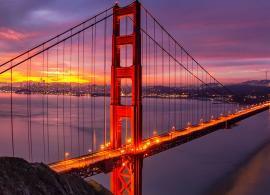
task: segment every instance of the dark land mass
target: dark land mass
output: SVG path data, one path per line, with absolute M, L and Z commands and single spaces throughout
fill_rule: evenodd
M 73 175 L 66 174 L 60 175 L 51 170 L 48 166 L 42 163 L 29 163 L 22 159 L 18 158 L 4 157 L 0 157 L 0 195 L 18 195 L 57 195 L 112 195 L 112 193 L 96 182 L 92 180 L 86 181 L 77 176 Z

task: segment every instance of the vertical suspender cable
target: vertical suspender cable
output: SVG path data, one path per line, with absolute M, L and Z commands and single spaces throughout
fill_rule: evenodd
M 72 59 L 73 51 L 73 37 L 71 37 L 70 40 L 70 57 L 69 61 L 70 59 L 69 74 L 69 86 L 70 84 L 69 89 L 69 113 L 70 129 L 70 149 L 72 155 L 73 153 L 73 135 L 72 128 L 73 130 L 72 125 L 72 92 L 73 94 L 72 85 L 72 61 L 73 57 Z M 72 34 L 72 29 L 71 31 L 71 36 Z
M 47 122 L 47 156 L 48 154 L 47 158 L 49 163 L 50 161 L 50 141 L 49 126 L 49 50 L 47 50 L 47 65 L 46 69 L 47 67 L 46 73 L 47 71 L 47 76 L 46 91 L 47 97 L 46 106 Z
M 204 83 L 203 86 L 203 102 L 204 106 L 203 107 L 204 117 L 207 122 L 206 105 L 207 107 L 206 102 L 206 83 L 204 73 L 206 72 L 202 71 L 203 75 L 203 77 L 202 75 Z
M 165 87 L 164 84 L 165 86 L 164 79 L 164 49 L 163 51 L 164 45 L 164 38 L 163 31 L 161 28 L 161 32 L 162 36 L 161 34 L 162 41 L 161 39 L 162 43 L 162 86 L 165 91 Z M 164 96 L 162 99 L 162 129 L 165 128 L 164 123 L 164 114 L 165 116 L 164 109 Z
M 210 108 L 209 95 L 211 92 L 211 85 L 209 85 L 210 81 L 210 75 L 208 80 L 207 87 L 207 103 L 208 109 L 207 107 L 208 112 L 208 116 L 210 116 Z M 208 76 L 208 72 L 206 75 Z
M 29 161 L 32 161 L 31 152 L 31 138 L 30 134 L 31 130 L 31 126 L 30 111 L 30 95 L 31 91 L 30 87 L 29 78 L 30 75 L 29 74 L 30 70 L 29 72 L 29 66 L 30 68 L 31 64 L 30 60 L 28 60 L 27 69 L 27 112 L 28 132 L 27 130 L 28 139 L 27 137 L 28 143 L 28 157 Z M 28 54 L 28 59 L 29 57 L 29 52 Z
M 211 102 L 213 95 L 214 94 L 210 93 L 210 97 L 208 98 L 209 102 L 209 106 L 210 108 L 209 115 L 211 119 L 211 117 L 213 112 L 211 111 L 213 111 L 212 108 L 212 100 Z M 216 86 L 215 87 L 213 80 L 212 82 L 212 77 L 210 77 L 210 88 L 215 88 Z
M 177 73 L 176 68 L 176 63 L 177 55 L 176 42 L 174 42 L 175 46 L 174 50 L 175 48 L 174 55 L 175 59 L 174 70 L 174 129 L 176 126 L 176 71 Z
M 85 100 L 84 102 L 85 98 L 85 90 L 86 90 L 83 84 L 83 88 L 82 105 L 82 113 L 83 126 L 82 145 L 82 150 L 84 155 L 85 149 L 85 129 L 86 131 L 85 124 Z M 84 79 L 85 65 L 85 31 L 83 31 L 83 40 L 81 41 L 83 41 L 82 45 L 83 43 L 82 54 L 82 79 L 84 83 L 85 77 Z M 84 28 L 84 23 L 83 26 Z
M 78 33 L 77 52 L 78 59 L 77 60 L 77 141 L 78 153 L 80 157 L 80 94 L 81 96 L 80 91 L 80 33 Z
M 31 98 L 32 90 L 32 84 L 30 83 L 31 84 L 30 87 L 29 103 L 29 125 L 30 129 L 29 130 L 30 146 L 30 160 L 33 161 L 32 143 L 32 107 L 31 109 L 32 105 L 32 101 L 31 103 L 32 97 Z M 32 62 L 32 58 L 30 58 L 30 62 L 29 71 L 30 79 L 31 77 L 31 70 Z
M 226 99 L 226 92 L 223 88 L 223 113 L 225 116 L 226 112 L 226 103 L 225 105 Z
M 96 77 L 95 79 L 96 75 L 96 26 L 94 26 L 94 35 L 93 50 L 94 54 L 93 52 L 93 77 L 94 89 L 94 93 L 96 93 Z M 94 108 L 93 106 L 94 113 L 93 117 L 94 129 L 95 147 L 97 147 L 96 144 L 97 144 L 96 141 L 97 141 L 96 138 L 96 107 L 95 102 L 96 104 L 95 98 L 95 94 L 93 97 L 93 104 Z M 96 23 L 96 19 L 95 17 L 95 21 Z
M 192 113 L 191 120 L 191 124 L 194 124 L 194 78 L 193 74 L 194 74 L 193 64 L 193 60 L 191 60 L 191 75 L 192 73 L 191 78 L 191 95 L 192 93 L 191 98 L 191 115 Z
M 86 128 L 89 135 L 85 138 L 87 139 L 87 152 L 90 153 L 92 152 L 91 143 L 91 139 L 92 139 L 91 135 L 91 98 L 89 98 L 90 101 L 86 101 L 89 102 L 86 104 L 90 103 L 90 108 L 88 110 L 90 109 L 90 113 L 88 112 L 90 115 L 90 116 L 86 118 L 90 118 L 90 120 L 88 121 L 87 119 L 87 125 L 88 123 L 89 122 L 90 128 Z M 87 77 L 87 87 L 86 85 L 87 95 L 90 96 L 91 94 L 91 86 L 90 88 L 91 80 L 91 68 L 89 73 L 86 73 L 90 75 L 90 79 L 88 75 Z M 91 56 L 91 50 L 90 43 L 88 46 L 87 39 L 86 42 L 86 47 L 89 46 L 89 51 L 90 52 L 86 52 Z M 90 68 L 91 66 L 91 60 L 90 62 Z M 90 144 L 89 142 L 88 141 L 90 141 Z M 88 60 L 88 57 L 87 58 Z M 89 143 L 89 145 L 88 144 Z
M 207 96 L 208 92 L 208 90 L 207 81 L 208 83 L 207 78 L 207 74 L 205 71 L 205 112 L 206 118 L 209 118 L 208 111 L 208 100 L 207 98 L 208 94 Z
M 202 87 L 202 98 L 203 104 L 202 102 L 203 106 L 203 110 L 202 108 L 203 112 L 203 117 L 206 122 L 207 120 L 207 119 L 205 115 L 205 87 L 204 74 L 204 70 L 202 70 L 202 82 L 203 80 Z
M 42 92 L 43 90 L 42 99 L 42 134 L 43 150 L 43 159 L 45 163 L 46 159 L 46 151 L 45 147 L 46 149 L 45 142 L 45 97 L 44 99 L 45 93 L 45 79 L 44 81 L 45 73 L 45 58 L 44 54 L 45 54 L 44 48 L 44 44 L 43 43 L 42 62 Z
M 196 91 L 196 105 L 197 105 L 196 107 L 197 119 L 198 124 L 200 120 L 199 111 L 199 98 L 198 100 L 199 94 L 199 78 L 198 80 L 199 77 L 198 64 L 196 63 L 197 70 L 195 71 L 197 71 L 196 76 L 197 76 Z
M 96 41 L 97 36 L 95 35 L 97 35 L 96 31 L 97 33 L 96 24 L 94 27 L 94 77 L 95 93 L 97 89 L 96 87 L 97 83 L 96 85 L 96 50 L 97 46 Z M 93 101 L 94 99 L 94 121 L 95 137 L 96 135 L 96 127 L 97 129 L 96 124 L 96 97 L 95 95 Z M 95 17 L 95 21 L 96 23 L 96 19 Z
M 148 62 L 149 58 L 148 53 L 148 40 L 149 42 L 147 35 L 146 37 L 146 118 L 145 122 L 146 120 L 147 133 L 147 137 L 150 137 L 150 133 L 149 118 L 149 98 L 147 96 L 149 95 L 148 90 L 148 75 L 149 77 L 148 68 L 148 64 L 149 66 Z M 146 10 L 145 15 L 146 21 L 145 19 L 146 25 L 145 23 L 146 27 L 146 31 L 148 34 L 148 14 Z
M 170 130 L 171 126 L 171 77 L 170 79 L 171 75 L 171 59 L 170 52 L 171 54 L 170 49 L 171 49 L 170 46 L 171 42 L 170 44 L 170 38 L 168 35 L 168 47 L 169 45 L 168 49 L 169 47 L 168 51 L 169 65 L 169 73 L 168 71 L 169 75 L 169 116 L 168 129 L 166 130 Z
M 106 116 L 107 112 L 106 105 L 107 107 L 106 102 L 106 88 L 107 86 L 106 81 L 107 83 L 106 78 L 106 70 L 107 58 L 106 60 L 107 56 L 106 54 L 107 50 L 107 46 L 106 48 L 107 44 L 107 19 L 105 19 L 104 24 L 104 145 L 106 145 L 107 135 L 107 118 Z M 106 17 L 107 15 L 107 10 L 106 12 Z
M 94 31 L 92 26 L 91 33 L 91 79 L 90 77 L 91 83 L 91 105 L 90 103 L 91 107 L 90 105 L 91 109 L 91 124 L 92 140 L 92 145 L 91 147 L 93 152 L 95 148 L 94 149 L 95 142 L 94 144 L 95 140 L 94 133 L 93 118 L 93 114 L 94 116 L 93 111 L 93 61 L 94 63 L 93 58 L 93 40 L 94 42 L 93 37 L 93 33 Z
M 179 115 L 180 107 L 179 95 L 180 91 L 180 82 L 181 74 L 180 76 L 181 70 L 181 66 L 177 67 L 177 64 L 176 67 L 176 87 L 175 91 L 176 105 L 175 107 L 176 111 L 176 124 L 175 128 L 178 129 L 179 129 L 181 118 L 180 113 Z M 178 52 L 177 52 L 178 47 L 176 47 L 176 56 L 178 59 L 179 62 L 180 60 L 181 63 L 181 58 L 180 58 Z
M 27 140 L 28 154 L 28 158 L 29 162 L 31 160 L 30 157 L 30 138 L 29 134 L 30 136 L 29 130 L 30 132 L 29 114 L 29 90 L 30 92 L 29 85 L 29 60 L 28 60 L 26 65 L 27 67 L 26 66 L 27 78 L 27 93 L 26 97 L 27 105 Z M 29 57 L 29 52 L 28 54 L 28 59 Z
M 14 131 L 13 116 L 13 68 L 11 68 L 10 79 L 10 107 L 11 105 L 10 109 L 11 127 L 11 138 L 12 150 L 12 154 L 13 158 L 15 156 L 14 143 Z M 11 66 L 9 67 L 12 67 L 12 60 L 10 64 Z
M 189 78 L 188 71 L 187 71 L 189 68 L 189 61 L 188 56 L 186 53 L 187 58 L 185 59 L 187 60 L 186 63 L 186 69 L 187 67 L 186 74 L 186 86 L 187 86 L 186 88 L 188 96 L 189 97 L 190 97 L 189 84 Z M 189 125 L 190 117 L 190 113 L 189 115 L 190 111 L 188 99 L 186 99 L 186 103 L 187 111 L 186 116 L 187 114 L 187 122 Z
M 157 90 L 157 84 L 158 86 L 157 81 L 157 57 L 156 44 L 154 43 L 153 42 L 154 46 L 154 77 L 155 93 L 155 129 L 157 129 L 157 94 L 156 96 Z M 156 22 L 154 19 L 154 39 L 156 42 Z
M 65 127 L 65 87 L 66 89 L 65 82 L 65 40 L 63 43 L 63 61 L 62 72 L 63 70 L 62 75 L 62 115 L 63 119 L 62 117 L 63 126 L 62 124 L 63 128 L 62 130 L 63 138 L 63 154 L 65 159 L 66 146 L 66 142 Z
M 182 130 L 183 126 L 183 109 L 182 102 L 183 104 L 182 98 L 182 96 L 179 101 L 180 101 L 180 105 L 179 112 L 180 110 L 181 120 L 180 127 Z M 184 70 L 181 66 L 180 69 L 181 67 L 180 72 L 180 88 L 181 90 L 180 91 L 182 95 L 183 91 L 183 85 L 184 87 L 183 82 L 182 76 L 183 78 L 183 72 Z M 181 63 L 183 66 L 183 52 L 182 48 L 180 48 L 181 50 Z
M 57 69 L 56 67 L 57 76 L 56 74 L 57 78 L 56 77 L 57 82 L 56 87 L 57 87 L 56 104 L 57 104 L 56 107 L 56 122 L 57 122 L 56 126 L 57 130 L 56 128 L 57 140 L 57 147 L 58 161 L 60 158 L 60 153 L 59 136 L 59 108 L 58 110 L 59 106 L 59 73 L 58 75 L 59 71 L 59 44 L 57 44 L 56 52 L 57 58 L 56 56 L 57 60 L 56 58 L 57 62 L 56 63 Z M 58 41 L 58 36 L 57 38 L 57 43 Z
M 87 152 L 91 153 L 92 152 L 91 143 L 92 136 L 91 135 L 91 131 L 92 133 L 91 128 L 92 126 L 91 125 L 91 98 L 89 98 L 90 101 L 88 101 L 86 102 L 90 103 L 90 108 L 88 110 L 90 109 L 90 117 L 86 117 L 89 118 L 90 118 L 89 122 L 90 128 L 86 128 L 89 130 L 87 131 L 89 135 L 88 138 L 86 137 L 88 141 L 91 141 L 90 142 L 90 144 L 88 145 L 87 143 L 87 148 Z M 86 74 L 89 74 L 90 75 L 90 79 L 88 75 L 87 78 L 88 76 L 86 89 L 87 91 L 87 95 L 89 96 L 91 95 L 90 91 L 91 93 L 91 85 L 90 87 L 91 81 L 91 60 L 90 63 L 90 72 Z M 91 57 L 91 46 L 90 44 L 88 45 L 86 42 L 86 47 L 89 46 L 89 54 Z M 88 144 L 89 142 L 87 142 Z M 87 43 L 87 40 L 86 41 Z

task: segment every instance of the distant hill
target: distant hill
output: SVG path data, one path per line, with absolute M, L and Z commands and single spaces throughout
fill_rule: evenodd
M 251 81 L 247 81 L 242 83 L 236 84 L 226 85 L 227 89 L 228 88 L 233 92 L 241 97 L 243 97 L 245 102 L 253 103 L 257 103 L 262 101 L 269 100 L 270 96 L 270 80 L 253 80 Z
M 270 87 L 270 80 L 252 80 L 248 81 L 241 83 L 243 85 L 259 86 L 266 86 Z
M 251 85 L 245 84 L 235 84 L 233 85 L 227 85 L 227 89 L 228 87 L 229 89 L 237 94 L 242 95 L 260 95 L 258 96 L 266 95 L 270 94 L 270 87 L 266 86 Z
M 237 84 L 230 85 L 226 86 L 228 87 L 232 90 L 233 90 L 239 94 L 244 95 L 257 95 L 261 96 L 270 94 L 270 80 L 252 80 L 244 82 Z

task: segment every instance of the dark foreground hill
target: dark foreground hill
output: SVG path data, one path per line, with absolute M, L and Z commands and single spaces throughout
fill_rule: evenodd
M 113 195 L 108 190 L 94 181 L 87 182 L 77 176 L 65 174 L 66 175 L 60 175 L 54 172 L 47 166 L 41 163 L 29 163 L 22 159 L 16 158 L 4 157 L 0 157 L 0 194 L 7 195 L 18 195 L 16 194 L 25 195 L 89 195 Z

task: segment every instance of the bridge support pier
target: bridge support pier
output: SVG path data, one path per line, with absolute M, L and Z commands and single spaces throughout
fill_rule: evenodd
M 121 135 L 122 137 L 122 128 L 121 124 L 122 120 L 126 118 L 130 119 L 131 144 L 136 148 L 141 144 L 142 138 L 142 94 L 141 90 L 142 86 L 141 54 L 141 38 L 140 27 L 141 7 L 140 2 L 136 1 L 129 6 L 121 8 L 117 5 L 113 8 L 113 26 L 112 49 L 111 85 L 111 106 L 110 110 L 111 114 L 110 134 L 111 140 L 111 145 L 113 149 L 121 148 L 122 144 Z M 142 195 L 142 171 L 143 157 L 139 156 L 133 156 L 126 159 L 122 159 L 121 165 L 113 168 L 111 185 L 112 191 L 115 195 Z M 130 79 L 132 83 L 132 98 L 131 105 L 121 105 L 121 79 Z M 129 67 L 120 67 L 120 47 L 131 44 L 133 52 L 133 64 Z M 126 35 L 120 35 L 120 20 L 125 17 L 131 17 L 131 21 L 133 24 L 133 30 L 132 34 Z
M 122 164 L 119 166 L 114 168 L 112 174 L 111 180 L 112 186 L 112 192 L 116 195 L 141 195 L 142 193 L 142 166 L 143 158 L 140 156 L 133 156 L 135 157 L 131 157 L 128 159 L 122 159 Z

